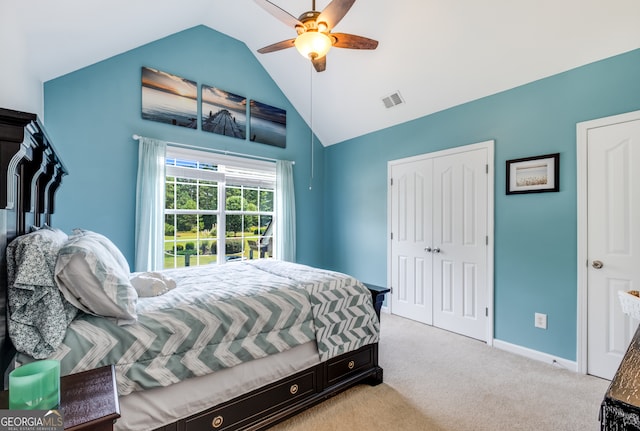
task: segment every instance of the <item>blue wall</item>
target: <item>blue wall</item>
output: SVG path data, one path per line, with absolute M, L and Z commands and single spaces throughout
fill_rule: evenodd
M 322 231 L 311 227 L 321 225 L 323 189 L 321 180 L 315 180 L 313 189 L 309 191 L 310 161 L 309 128 L 247 47 L 243 43 L 200 25 L 45 83 L 45 124 L 69 171 L 59 191 L 55 217 L 56 225 L 67 231 L 79 226 L 103 233 L 112 239 L 132 264 L 134 260 L 135 195 L 138 147 L 131 135 L 136 134 L 182 143 L 295 161 L 294 180 L 296 185 L 297 247 L 298 261 L 318 265 L 322 263 L 321 249 L 313 245 L 321 243 Z M 181 127 L 141 119 L 141 70 L 143 66 L 159 69 L 196 82 L 213 86 L 287 110 L 287 145 L 285 149 Z M 322 172 L 324 149 L 317 144 L 314 157 L 317 172 Z
M 577 260 L 576 123 L 583 121 L 640 109 L 640 50 L 636 50 L 390 128 L 328 147 L 325 156 L 325 253 L 327 267 L 352 274 L 366 282 L 382 285 L 387 283 L 387 161 L 492 139 L 496 141 L 495 154 L 495 338 L 570 360 L 576 360 L 577 314 Z M 561 154 L 560 192 L 522 195 L 505 195 L 505 160 L 557 152 Z M 534 312 L 547 313 L 548 327 L 547 331 L 534 328 Z

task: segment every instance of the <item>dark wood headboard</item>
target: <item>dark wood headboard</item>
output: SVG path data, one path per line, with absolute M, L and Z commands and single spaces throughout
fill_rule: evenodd
M 54 197 L 63 177 L 67 172 L 37 116 L 33 114 L 0 108 L 0 373 L 4 373 L 13 356 L 14 350 L 8 335 L 7 326 L 7 283 L 6 246 L 16 237 L 25 233 L 33 226 L 40 226 L 51 223 L 51 216 L 54 211 Z

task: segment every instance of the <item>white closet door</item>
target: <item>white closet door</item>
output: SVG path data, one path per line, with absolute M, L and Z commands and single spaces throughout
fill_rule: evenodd
M 434 159 L 433 226 L 433 238 L 434 242 L 433 259 L 434 325 L 458 333 L 479 339 L 484 339 L 486 335 L 487 293 L 487 175 L 486 171 L 487 159 L 486 150 L 476 150 Z
M 432 255 L 426 250 L 432 242 L 431 236 L 432 218 L 431 212 L 432 176 L 432 160 L 425 160 L 410 161 L 392 166 L 391 171 L 392 183 L 390 189 L 391 197 L 392 261 L 391 268 L 393 313 L 424 323 L 432 324 Z
M 390 188 L 389 211 L 391 235 L 390 244 L 390 258 L 391 312 L 396 314 L 482 340 L 490 334 L 488 318 L 489 287 L 487 238 L 488 232 L 488 176 L 489 150 L 485 147 L 475 149 L 447 151 L 390 162 Z

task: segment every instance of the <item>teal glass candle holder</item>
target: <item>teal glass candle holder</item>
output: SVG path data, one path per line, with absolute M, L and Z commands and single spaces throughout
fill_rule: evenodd
M 19 367 L 12 371 L 9 375 L 9 409 L 14 410 L 43 410 L 58 409 L 60 402 L 60 363 L 56 360 L 42 360 L 29 363 Z

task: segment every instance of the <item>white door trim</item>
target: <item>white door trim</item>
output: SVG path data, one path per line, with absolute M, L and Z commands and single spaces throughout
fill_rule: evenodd
M 588 279 L 588 268 L 587 264 L 588 258 L 587 193 L 587 151 L 588 131 L 592 129 L 640 119 L 640 111 L 626 113 L 578 123 L 576 128 L 577 180 L 577 289 L 578 311 L 576 356 L 577 360 L 577 372 L 587 374 L 587 343 L 588 335 L 587 328 L 588 320 L 587 311 L 588 299 L 587 295 Z
M 487 155 L 488 171 L 487 180 L 487 234 L 488 238 L 487 253 L 487 297 L 486 344 L 493 347 L 494 337 L 494 224 L 495 169 L 494 171 L 494 150 L 495 140 L 490 140 L 483 142 L 452 148 L 391 161 L 387 161 L 387 186 L 389 186 L 391 175 L 391 168 L 396 164 L 403 163 L 425 159 L 481 149 L 487 149 Z M 391 267 L 392 263 L 391 248 L 392 217 L 391 210 L 391 194 L 387 192 L 387 286 L 391 286 L 392 280 Z M 387 295 L 390 313 L 393 309 L 391 295 Z

